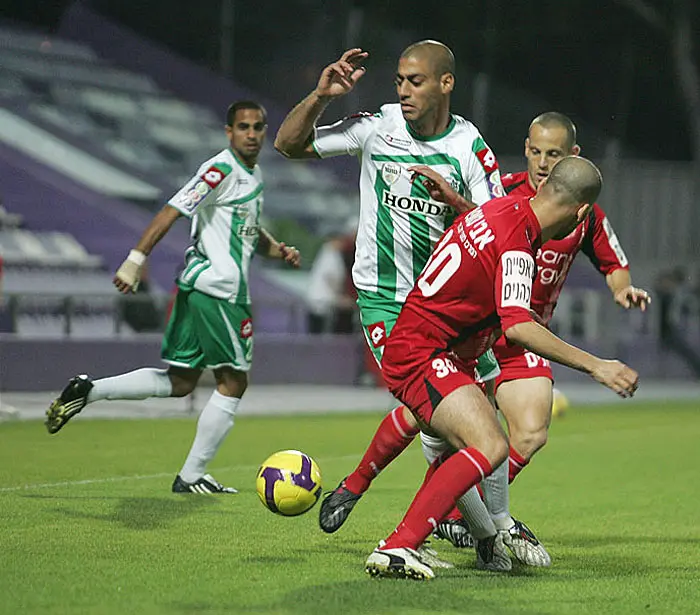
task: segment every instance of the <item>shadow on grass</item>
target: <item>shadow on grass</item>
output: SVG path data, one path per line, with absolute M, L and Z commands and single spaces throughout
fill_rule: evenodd
M 129 497 L 111 498 L 118 500 L 113 510 L 102 514 L 96 514 L 70 508 L 56 508 L 51 511 L 75 519 L 87 519 L 111 523 L 117 523 L 129 529 L 138 530 L 160 530 L 169 527 L 175 520 L 198 513 L 204 509 L 220 505 L 220 501 L 215 497 L 186 496 L 175 498 L 145 498 Z M 43 499 L 72 500 L 105 500 L 110 498 L 98 497 L 89 497 L 68 498 L 61 496 L 27 496 L 31 497 L 39 497 Z

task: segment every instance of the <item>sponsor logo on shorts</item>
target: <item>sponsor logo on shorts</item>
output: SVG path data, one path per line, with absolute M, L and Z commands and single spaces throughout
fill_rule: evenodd
M 240 329 L 240 338 L 245 339 L 250 338 L 253 334 L 253 326 L 251 318 L 247 318 L 241 322 Z
M 550 368 L 550 362 L 546 359 L 534 353 L 528 351 L 523 354 L 528 368 L 532 369 L 540 366 L 546 368 Z
M 384 322 L 379 322 L 367 326 L 367 330 L 368 336 L 374 348 L 379 348 L 384 346 L 386 342 L 386 328 Z

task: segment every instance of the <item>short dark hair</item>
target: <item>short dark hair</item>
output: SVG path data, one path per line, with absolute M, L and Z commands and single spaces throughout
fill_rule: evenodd
M 570 118 L 562 113 L 552 111 L 540 114 L 530 123 L 530 129 L 535 125 L 539 125 L 544 128 L 559 127 L 565 129 L 567 136 L 567 147 L 570 151 L 576 145 L 577 137 L 577 133 L 576 126 Z
M 551 171 L 546 181 L 546 185 L 558 195 L 563 202 L 573 202 L 579 204 L 588 203 L 593 204 L 598 197 L 602 188 L 602 176 L 598 168 L 588 159 L 577 156 L 567 156 L 556 162 Z
M 431 63 L 435 76 L 439 77 L 446 73 L 452 74 L 454 77 L 456 71 L 454 54 L 448 46 L 438 41 L 430 39 L 426 39 L 412 44 L 405 49 L 401 54 L 400 58 L 405 58 L 411 56 L 419 56 L 426 57 Z
M 267 124 L 267 114 L 265 109 L 261 104 L 251 100 L 243 100 L 232 103 L 228 108 L 226 114 L 226 125 L 233 126 L 236 114 L 240 110 L 248 109 L 257 110 L 261 112 L 265 124 Z

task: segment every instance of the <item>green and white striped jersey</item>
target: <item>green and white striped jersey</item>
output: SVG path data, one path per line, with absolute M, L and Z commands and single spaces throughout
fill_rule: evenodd
M 422 137 L 411 130 L 402 116 L 399 104 L 387 104 L 376 114 L 360 113 L 330 125 L 316 128 L 312 145 L 321 158 L 344 154 L 357 155 L 360 161 L 360 213 L 353 278 L 356 288 L 376 293 L 380 299 L 403 302 L 430 255 L 435 244 L 454 218 L 453 210 L 442 203 L 432 200 L 424 186 L 418 182 L 412 183 L 409 167 L 420 164 L 428 165 L 444 176 L 455 190 L 478 205 L 503 194 L 496 158 L 472 123 L 457 115 L 452 115 L 448 128 L 442 134 L 431 137 Z
M 225 299 L 232 303 L 250 304 L 249 281 L 249 265 L 259 240 L 260 220 L 263 203 L 263 182 L 259 165 L 252 170 L 243 164 L 229 148 L 203 163 L 194 177 L 167 202 L 191 220 L 191 243 L 185 253 L 185 267 L 178 279 L 178 286 L 185 290 L 195 289 L 213 297 Z

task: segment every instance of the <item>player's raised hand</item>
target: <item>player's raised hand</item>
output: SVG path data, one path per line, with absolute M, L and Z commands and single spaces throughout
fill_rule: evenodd
M 301 258 L 300 251 L 293 246 L 287 246 L 285 243 L 281 242 L 279 244 L 279 250 L 282 258 L 286 263 L 295 268 L 299 268 L 300 266 Z
M 426 189 L 432 199 L 439 201 L 451 206 L 459 212 L 461 212 L 475 208 L 475 205 L 463 197 L 452 188 L 442 175 L 430 167 L 425 165 L 418 165 L 407 168 L 412 173 L 411 182 L 420 182 Z
M 632 397 L 637 390 L 639 377 L 637 372 L 617 360 L 606 360 L 600 359 L 596 367 L 591 374 L 597 381 L 611 389 L 620 396 L 624 398 Z
M 146 258 L 144 253 L 137 250 L 131 250 L 129 255 L 116 272 L 113 281 L 114 285 L 121 293 L 126 294 L 130 292 L 136 292 L 140 281 L 143 268 Z
M 646 309 L 647 305 L 651 303 L 651 298 L 647 291 L 632 286 L 628 286 L 615 293 L 614 299 L 617 304 L 627 309 L 638 307 L 643 313 Z
M 368 57 L 368 53 L 359 48 L 354 48 L 345 51 L 339 60 L 327 66 L 322 72 L 316 88 L 316 94 L 322 98 L 333 98 L 341 96 L 351 91 L 359 79 L 365 74 L 365 69 L 362 65 L 363 61 Z

